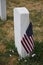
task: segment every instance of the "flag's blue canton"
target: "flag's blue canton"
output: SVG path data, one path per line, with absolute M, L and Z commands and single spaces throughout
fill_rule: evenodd
M 32 51 L 34 47 L 33 34 L 32 25 L 31 21 L 26 31 L 21 40 L 21 44 L 22 44 L 26 52 L 28 53 L 32 52 Z
M 32 25 L 31 21 L 26 31 L 27 36 L 29 36 L 33 35 Z

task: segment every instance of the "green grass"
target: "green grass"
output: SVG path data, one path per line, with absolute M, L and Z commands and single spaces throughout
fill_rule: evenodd
M 18 59 L 17 62 L 15 65 L 35 65 L 33 64 L 38 65 L 43 65 L 43 42 L 41 42 L 35 41 L 35 47 L 33 53 L 37 54 L 36 55 L 36 56 L 32 58 L 33 57 L 29 57 L 23 58 L 23 59 L 19 61 Z M 10 56 L 9 57 L 10 54 L 15 57 L 15 56 L 18 57 L 18 54 L 16 49 L 14 45 L 14 44 L 13 40 L 12 42 L 8 42 L 6 45 L 6 48 L 7 50 L 4 54 L 0 53 L 0 63 L 3 63 L 5 64 L 9 62 L 8 59 L 9 58 Z M 10 50 L 9 52 L 10 49 L 15 51 L 14 52 L 13 54 Z M 7 61 L 3 60 L 2 58 L 3 58 L 7 59 Z M 26 62 L 24 61 L 27 60 Z M 4 64 L 2 64 L 2 65 L 3 65 Z
M 40 22 L 40 19 L 42 23 L 43 18 L 42 20 L 43 12 L 41 11 L 39 11 L 39 12 L 35 10 L 31 10 L 30 13 L 30 17 L 34 24 L 35 22 L 36 24 Z
M 0 18 L 0 28 L 4 23 L 5 25 L 5 21 L 2 21 Z
M 14 55 L 18 56 L 17 49 L 15 47 L 14 40 L 9 40 L 11 41 L 7 40 L 6 40 L 4 44 L 6 45 L 6 52 L 3 54 L 7 57 L 9 57 L 10 53 L 12 55 Z M 12 51 L 13 49 L 14 53 Z M 11 50 L 11 51 L 10 52 L 10 50 Z
M 32 58 L 33 57 L 27 57 L 24 59 L 21 60 L 18 65 L 43 65 L 43 42 L 40 42 L 36 41 L 35 43 L 35 47 L 34 52 L 36 55 L 36 56 Z M 25 62 L 25 60 L 26 58 L 27 62 Z
M 5 38 L 6 32 L 0 28 L 0 42 L 4 40 Z

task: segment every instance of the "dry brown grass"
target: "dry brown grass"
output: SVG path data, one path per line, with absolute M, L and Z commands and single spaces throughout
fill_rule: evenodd
M 5 45 L 1 43 L 0 46 L 0 51 L 1 53 L 5 53 L 6 51 L 6 46 Z
M 43 1 L 42 0 L 40 0 L 36 2 L 30 0 L 18 0 L 18 1 L 17 0 L 16 1 L 15 0 L 9 0 L 9 1 L 7 1 L 7 3 L 8 5 L 7 5 L 7 14 L 9 17 L 13 17 L 13 9 L 14 9 L 14 7 L 21 7 L 21 6 L 25 6 L 30 11 L 30 14 L 33 16 L 33 20 L 35 16 L 37 14 L 37 12 L 43 11 Z M 35 28 L 35 31 L 36 31 L 36 26 L 38 30 L 37 31 L 38 32 L 39 29 L 41 30 L 39 32 L 42 31 L 43 32 L 43 27 L 41 26 L 41 27 L 37 26 L 39 24 L 41 25 L 43 22 L 42 22 L 43 16 L 40 15 L 38 16 L 39 19 L 39 16 L 41 16 L 40 21 L 37 22 L 37 21 L 36 22 L 34 21 L 34 22 L 32 22 L 33 23 L 33 25 L 35 25 L 35 26 L 33 26 L 33 32 Z M 15 34 L 13 33 L 14 32 L 13 29 L 10 31 L 10 28 L 13 28 L 13 26 L 12 25 L 10 26 L 11 23 L 10 23 L 10 20 L 8 20 L 9 22 L 8 22 L 9 27 L 10 27 L 9 30 L 10 32 L 12 32 L 12 33 L 10 33 L 11 34 L 11 36 L 9 36 L 9 34 L 8 34 L 8 37 L 12 37 L 13 34 Z M 40 35 L 41 33 L 39 34 L 40 36 L 38 36 L 39 38 L 37 38 L 37 36 L 36 35 L 34 35 L 35 37 L 34 37 L 36 39 L 36 38 L 39 39 L 40 38 L 43 41 L 43 36 Z M 12 24 L 13 24 L 14 21 L 13 21 L 13 19 L 12 19 Z M 33 21 L 30 16 L 30 19 Z M 34 10 L 36 11 L 35 13 Z M 31 11 L 33 11 L 31 12 Z M 43 14 L 41 13 L 41 14 Z M 41 23 L 41 24 L 40 23 Z M 36 24 L 36 25 L 35 24 Z M 7 28 L 7 27 L 6 27 Z M 13 34 L 12 33 L 13 33 Z

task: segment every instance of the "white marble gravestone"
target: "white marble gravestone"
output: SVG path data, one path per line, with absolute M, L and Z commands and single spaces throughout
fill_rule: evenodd
M 0 18 L 1 16 L 1 0 L 0 1 Z
M 29 11 L 24 7 L 17 7 L 15 8 L 14 9 L 14 33 L 15 41 L 15 45 L 17 48 L 18 53 L 21 57 L 25 57 L 29 55 L 30 54 L 27 54 L 21 43 L 21 39 L 27 28 L 30 22 L 29 19 Z
M 6 20 L 6 0 L 0 0 L 0 16 L 1 20 L 4 20 L 2 21 Z

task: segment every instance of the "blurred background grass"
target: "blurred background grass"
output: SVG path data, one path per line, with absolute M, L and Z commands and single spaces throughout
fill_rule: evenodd
M 7 12 L 7 20 L 6 21 L 2 21 L 0 18 L 0 65 L 21 65 L 19 64 L 24 65 L 43 65 L 43 0 L 6 0 Z M 19 57 L 17 51 L 17 50 L 14 45 L 14 26 L 13 13 L 13 9 L 16 7 L 25 7 L 29 10 L 30 14 L 30 20 L 32 21 L 33 27 L 33 31 L 35 44 L 35 48 L 34 52 L 36 53 L 36 57 L 32 58 L 28 58 L 30 57 L 23 59 L 19 61 L 18 62 Z M 26 62 L 25 63 L 25 59 L 28 61 Z M 12 49 L 14 52 L 14 53 L 11 51 Z M 10 55 L 11 55 L 11 56 L 10 57 Z

